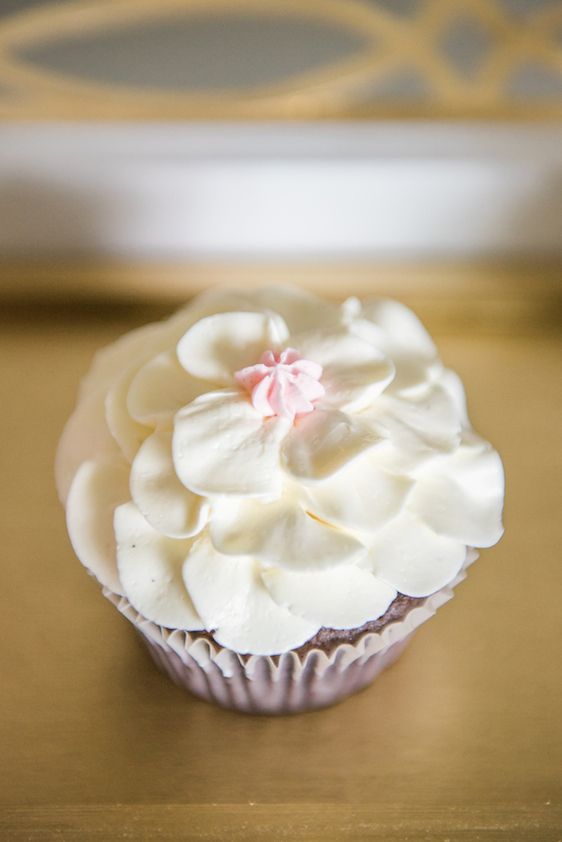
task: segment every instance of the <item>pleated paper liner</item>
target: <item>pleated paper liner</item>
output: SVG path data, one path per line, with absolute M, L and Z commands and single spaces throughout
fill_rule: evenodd
M 453 582 L 428 597 L 420 604 L 411 608 L 401 620 L 392 621 L 377 632 L 365 632 L 353 643 L 341 643 L 326 651 L 322 649 L 309 649 L 303 654 L 293 651 L 274 656 L 254 655 L 241 655 L 210 640 L 182 630 L 170 630 L 151 622 L 138 613 L 126 599 L 105 588 L 102 592 L 134 626 L 159 668 L 178 685 L 201 698 L 227 708 L 253 714 L 288 714 L 329 706 L 364 688 L 383 670 L 397 659 L 406 646 L 413 632 L 453 596 L 453 590 L 465 577 L 465 569 L 478 555 L 469 549 L 465 565 Z

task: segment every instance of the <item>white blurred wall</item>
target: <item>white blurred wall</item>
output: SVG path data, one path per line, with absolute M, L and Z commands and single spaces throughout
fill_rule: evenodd
M 544 125 L 407 123 L 243 125 L 212 124 L 14 125 L 0 127 L 0 257 L 97 256 L 170 259 L 423 258 L 562 254 L 562 127 Z

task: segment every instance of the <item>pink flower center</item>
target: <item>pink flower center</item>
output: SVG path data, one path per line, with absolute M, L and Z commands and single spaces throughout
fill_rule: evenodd
M 302 415 L 312 412 L 315 408 L 313 402 L 325 395 L 324 386 L 319 382 L 322 375 L 322 366 L 309 360 L 303 359 L 295 349 L 288 348 L 280 352 L 265 351 L 257 364 L 243 368 L 235 373 L 235 377 L 239 384 L 250 393 L 253 405 L 264 417 L 283 416 L 292 420 L 298 415 Z

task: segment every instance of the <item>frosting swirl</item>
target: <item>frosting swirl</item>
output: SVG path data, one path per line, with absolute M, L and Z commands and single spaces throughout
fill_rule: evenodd
M 236 380 L 251 394 L 253 406 L 265 417 L 276 415 L 287 416 L 292 422 L 297 415 L 304 415 L 315 410 L 314 402 L 325 395 L 325 389 L 320 381 L 323 371 L 322 367 L 316 363 L 302 358 L 294 348 L 288 348 L 280 352 L 268 351 L 263 353 L 258 364 L 246 367 L 235 374 Z
M 293 288 L 269 287 L 252 293 L 211 290 L 165 322 L 138 329 L 99 353 L 83 383 L 77 406 L 65 429 L 57 456 L 57 483 L 66 508 L 69 533 L 77 555 L 102 584 L 126 598 L 145 618 L 168 628 L 211 631 L 218 643 L 240 653 L 275 654 L 300 646 L 323 628 L 352 629 L 382 615 L 399 593 L 418 598 L 429 595 L 453 580 L 465 561 L 467 548 L 491 546 L 502 535 L 503 471 L 498 454 L 468 425 L 463 388 L 457 376 L 442 366 L 430 337 L 410 310 L 394 301 L 350 299 L 339 308 Z

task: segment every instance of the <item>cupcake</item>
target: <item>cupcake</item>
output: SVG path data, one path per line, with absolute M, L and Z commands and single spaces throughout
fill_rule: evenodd
M 502 535 L 503 472 L 499 455 L 470 427 L 462 384 L 456 374 L 444 367 L 426 330 L 411 311 L 393 300 L 350 298 L 340 307 L 292 287 L 267 287 L 250 293 L 212 288 L 167 320 L 135 330 L 98 353 L 81 386 L 77 405 L 63 432 L 56 460 L 57 484 L 75 554 L 100 585 L 104 594 L 135 627 L 156 662 L 174 681 L 199 696 L 234 709 L 256 713 L 286 713 L 326 706 L 365 686 L 402 651 L 413 631 L 447 601 L 479 548 L 492 546 Z

